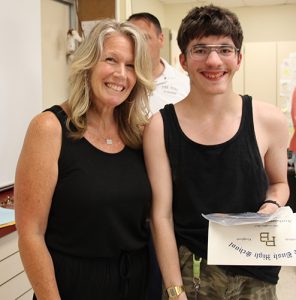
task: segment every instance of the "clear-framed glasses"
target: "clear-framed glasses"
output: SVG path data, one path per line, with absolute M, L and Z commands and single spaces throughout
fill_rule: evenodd
M 232 45 L 194 45 L 189 51 L 190 55 L 193 60 L 201 61 L 206 59 L 212 51 L 214 51 L 218 54 L 221 59 L 228 59 L 232 58 L 236 55 L 235 54 L 239 52 L 239 49 Z

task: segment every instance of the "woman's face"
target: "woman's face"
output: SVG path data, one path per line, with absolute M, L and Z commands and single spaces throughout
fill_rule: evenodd
M 126 100 L 134 87 L 136 82 L 136 74 L 134 68 L 134 45 L 131 39 L 125 35 L 118 33 L 114 33 L 105 39 L 101 56 L 96 64 L 92 69 L 90 81 L 92 92 L 92 100 L 97 106 L 114 108 Z

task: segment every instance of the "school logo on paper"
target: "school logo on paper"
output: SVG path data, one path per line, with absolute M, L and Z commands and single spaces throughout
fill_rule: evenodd
M 270 236 L 270 233 L 268 232 L 261 232 L 260 235 L 260 241 L 265 243 L 267 247 L 268 246 L 276 246 L 275 240 L 275 236 Z

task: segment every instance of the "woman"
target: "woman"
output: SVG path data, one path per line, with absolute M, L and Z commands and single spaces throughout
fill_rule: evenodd
M 27 133 L 17 167 L 15 184 L 16 220 L 19 237 L 19 249 L 24 266 L 35 293 L 34 298 L 39 300 L 124 299 L 133 300 L 145 299 L 147 275 L 147 234 L 145 225 L 151 196 L 151 190 L 145 169 L 142 153 L 142 127 L 146 124 L 148 111 L 147 97 L 152 88 L 150 59 L 146 49 L 145 39 L 133 25 L 109 20 L 102 20 L 92 31 L 89 36 L 79 47 L 74 55 L 70 77 L 70 88 L 69 99 L 60 106 L 55 106 L 40 114 L 32 120 Z

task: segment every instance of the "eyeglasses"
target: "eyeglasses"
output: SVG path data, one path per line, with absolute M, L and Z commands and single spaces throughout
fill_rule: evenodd
M 237 52 L 239 52 L 239 49 L 234 46 L 230 45 L 194 45 L 189 51 L 190 55 L 193 60 L 200 61 L 206 59 L 212 51 L 214 51 L 218 54 L 221 59 L 229 59 L 234 57 Z

